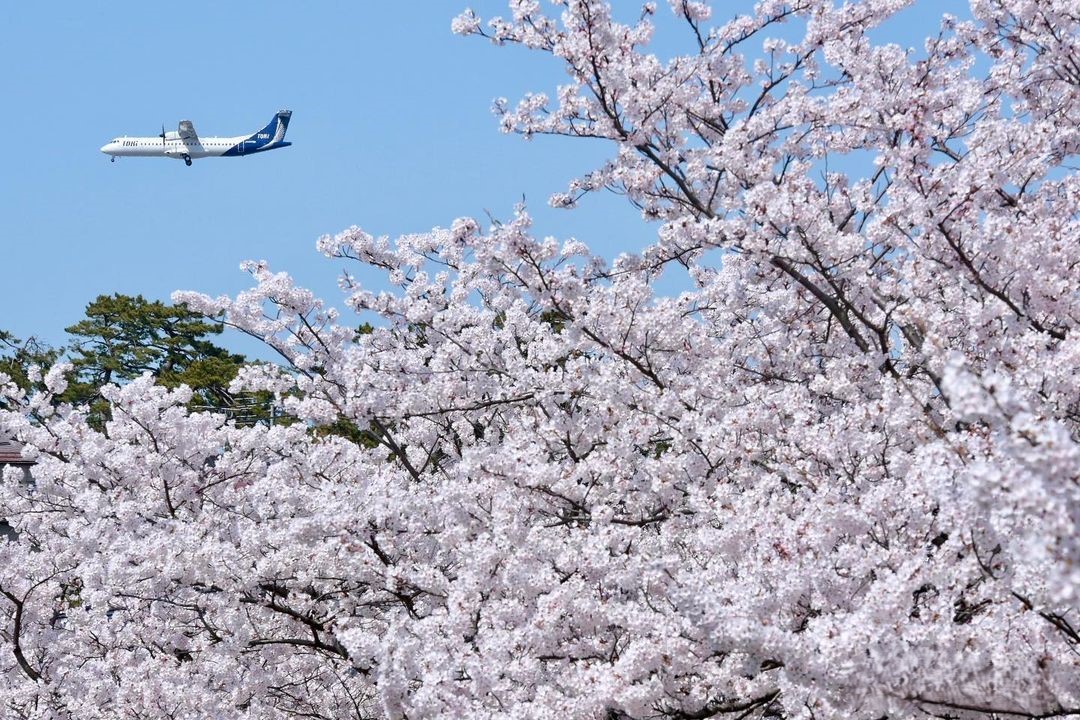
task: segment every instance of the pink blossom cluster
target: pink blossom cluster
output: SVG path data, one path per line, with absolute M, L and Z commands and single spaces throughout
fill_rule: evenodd
M 318 242 L 324 255 L 383 271 L 392 291 L 372 292 L 344 275 L 348 319 L 261 262 L 249 266 L 257 286 L 233 299 L 179 292 L 174 298 L 267 342 L 283 363 L 248 367 L 237 388 L 269 391 L 294 423 L 247 426 L 184 408 L 188 393 L 158 387 L 150 376 L 106 391 L 112 420 L 95 431 L 82 408 L 55 404 L 64 368 L 50 370 L 47 391 L 23 398 L 9 383 L 2 392 L 25 408 L 0 419 L 37 460 L 31 485 L 9 469 L 0 485 L 0 513 L 16 534 L 0 546 L 0 715 L 15 718 L 749 718 L 1064 717 L 1080 713 L 1080 17 L 1074 0 L 972 0 L 970 19 L 946 18 L 918 50 L 871 42 L 872 34 L 911 1 L 760 0 L 753 13 L 725 22 L 723 5 L 673 0 L 670 8 L 686 31 L 688 52 L 665 60 L 648 51 L 660 10 L 651 2 L 628 25 L 600 0 L 512 1 L 510 16 L 486 21 L 469 11 L 453 28 L 551 55 L 569 74 L 557 91 L 497 105 L 505 130 L 610 140 L 611 159 L 552 200 L 567 206 L 602 188 L 623 193 L 658 230 L 654 246 L 607 262 L 578 241 L 536 237 L 525 209 L 487 229 L 471 219 L 392 242 L 353 228 Z M 686 292 L 664 297 L 653 286 L 663 271 L 685 272 Z

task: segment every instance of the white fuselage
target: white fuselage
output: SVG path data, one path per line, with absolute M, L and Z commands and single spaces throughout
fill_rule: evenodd
M 177 138 L 145 137 L 123 137 L 115 139 L 101 148 L 102 152 L 118 157 L 170 157 L 182 159 L 185 155 L 193 159 L 221 156 L 232 148 L 243 148 L 243 142 L 250 136 L 242 135 L 233 137 L 202 137 L 191 140 Z
M 116 157 L 167 157 L 184 160 L 189 166 L 193 159 L 212 157 L 237 157 L 290 146 L 284 139 L 292 112 L 288 110 L 280 110 L 262 130 L 244 135 L 224 137 L 200 137 L 189 120 L 181 120 L 177 131 L 163 132 L 159 135 L 146 137 L 118 137 L 101 147 L 101 151 L 111 156 L 114 161 Z

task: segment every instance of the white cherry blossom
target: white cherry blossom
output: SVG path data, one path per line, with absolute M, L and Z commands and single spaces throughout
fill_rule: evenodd
M 0 703 L 7 718 L 749 718 L 1064 717 L 1080 714 L 1080 174 L 1080 14 L 1071 0 L 972 0 L 970 18 L 945 18 L 920 50 L 874 43 L 869 32 L 912 3 L 932 17 L 934 2 L 759 1 L 753 14 L 727 21 L 722 3 L 670 2 L 686 34 L 687 53 L 666 60 L 651 54 L 656 2 L 629 25 L 600 0 L 512 1 L 508 17 L 486 21 L 470 10 L 453 29 L 546 52 L 568 72 L 569 84 L 495 106 L 505 130 L 609 140 L 610 160 L 552 199 L 568 207 L 601 188 L 622 192 L 658 230 L 653 247 L 606 262 L 581 239 L 538 238 L 526 209 L 486 229 L 473 219 L 392 241 L 353 227 L 317 243 L 326 256 L 384 271 L 390 291 L 376 292 L 343 275 L 345 317 L 264 262 L 248 264 L 256 286 L 232 299 L 178 292 L 176 298 L 269 343 L 283 363 L 245 369 L 238 386 L 273 393 L 292 423 L 249 426 L 185 409 L 188 391 L 159 388 L 149 376 L 105 391 L 113 415 L 102 433 L 46 393 L 24 398 L 0 376 L 1 390 L 25 409 L 0 418 L 37 461 L 32 485 L 4 473 L 0 512 L 18 535 L 0 545 Z M 659 296 L 653 285 L 663 271 L 685 272 L 685 292 Z M 63 370 L 52 370 L 47 393 L 62 391 Z

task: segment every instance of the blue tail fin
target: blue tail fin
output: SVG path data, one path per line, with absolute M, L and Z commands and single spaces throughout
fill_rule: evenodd
M 283 140 L 292 114 L 290 110 L 280 110 L 265 128 L 240 141 L 234 146 L 225 151 L 221 156 L 238 156 L 288 146 L 292 144 Z
M 290 110 L 280 110 L 267 126 L 251 137 L 255 144 L 248 144 L 247 152 L 274 147 L 282 143 L 292 114 Z

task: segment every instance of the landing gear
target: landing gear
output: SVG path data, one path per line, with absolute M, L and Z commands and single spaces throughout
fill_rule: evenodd
M 109 161 L 114 163 L 116 161 L 116 157 L 115 156 L 111 156 Z
M 187 166 L 191 166 L 192 165 L 192 161 L 190 156 L 186 154 L 182 156 Z

